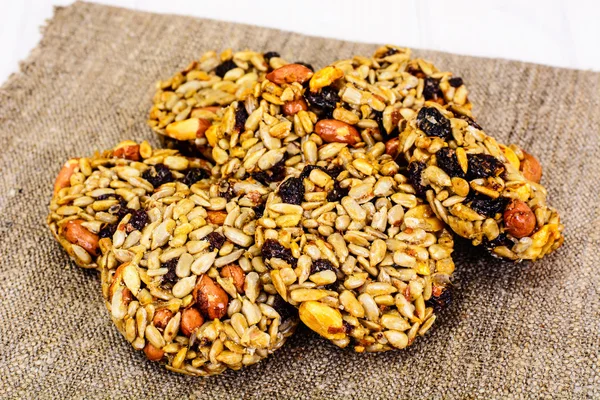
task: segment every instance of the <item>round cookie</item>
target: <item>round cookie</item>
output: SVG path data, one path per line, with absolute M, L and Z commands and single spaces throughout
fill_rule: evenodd
M 452 236 L 428 205 L 414 195 L 414 190 L 391 157 L 385 154 L 385 144 L 378 143 L 369 148 L 353 149 L 344 144 L 332 143 L 319 148 L 320 161 L 313 165 L 298 165 L 295 174 L 280 184 L 275 193 L 269 195 L 263 217 L 258 220 L 256 237 L 262 253 L 262 259 L 270 269 L 271 282 L 281 296 L 299 309 L 300 318 L 307 326 L 340 347 L 352 346 L 356 352 L 375 352 L 407 347 L 420 335 L 424 335 L 436 319 L 435 312 L 450 300 L 450 279 L 455 267 L 451 255 L 453 248 Z
M 357 56 L 352 59 L 338 61 L 316 72 L 302 63 L 288 63 L 278 57 L 269 57 L 269 67 L 274 70 L 265 69 L 260 60 L 268 54 L 246 52 L 236 53 L 227 52 L 219 57 L 213 52 L 208 53 L 181 73 L 164 82 L 159 82 L 149 122 L 158 133 L 179 140 L 174 146 L 187 147 L 184 143 L 193 143 L 192 154 L 200 153 L 217 163 L 222 176 L 234 176 L 242 180 L 246 173 L 263 175 L 276 166 L 281 167 L 289 159 L 312 150 L 311 143 L 305 146 L 302 138 L 315 134 L 326 142 L 343 142 L 359 146 L 387 140 L 397 132 L 397 127 L 401 120 L 413 114 L 428 100 L 444 104 L 457 104 L 469 108 L 468 91 L 461 78 L 453 78 L 451 73 L 439 71 L 430 63 L 421 59 L 411 59 L 411 50 L 390 46 L 378 48 L 372 58 Z M 217 76 L 214 69 L 220 62 L 232 66 L 243 63 L 234 77 L 246 72 L 241 84 Z M 223 85 L 230 87 L 229 94 L 216 96 L 211 93 Z M 202 86 L 196 75 L 209 75 L 208 79 Z M 247 63 L 248 57 L 255 62 Z M 225 99 L 216 103 L 216 98 Z M 203 109 L 210 104 L 210 110 Z
M 162 362 L 169 370 L 190 375 L 207 376 L 257 363 L 279 348 L 294 331 L 297 324 L 297 312 L 282 299 L 271 285 L 262 283 L 267 272 L 259 258 L 260 250 L 254 242 L 256 220 L 269 189 L 253 181 L 231 181 L 223 180 L 207 185 L 204 180 L 189 186 L 179 182 L 165 183 L 147 199 L 140 211 L 146 214 L 145 225 L 132 226 L 133 213 L 125 215 L 120 221 L 112 238 L 99 262 L 106 305 L 117 328 L 136 350 L 143 351 L 149 360 Z
M 179 181 L 189 185 L 210 176 L 211 165 L 204 160 L 180 156 L 177 150 L 163 149 L 153 149 L 146 141 L 140 144 L 125 140 L 110 150 L 85 158 L 74 158 L 64 164 L 55 181 L 47 222 L 56 239 L 78 265 L 84 268 L 97 268 L 97 258 L 103 250 L 101 239 L 113 236 L 119 219 L 129 212 L 134 212 L 131 224 L 135 225 L 142 222 L 134 211 L 138 210 L 150 195 L 164 183 L 174 181 Z
M 407 120 L 406 127 L 397 139 L 397 151 L 408 164 L 407 175 L 419 196 L 426 199 L 436 214 L 441 219 L 457 234 L 472 241 L 473 245 L 484 245 L 493 255 L 513 260 L 536 260 L 557 249 L 564 241 L 562 233 L 564 228 L 556 210 L 548 206 L 546 201 L 547 191 L 539 182 L 543 171 L 537 159 L 515 146 L 507 146 L 497 143 L 493 137 L 487 135 L 479 125 L 472 120 L 464 109 L 454 107 L 449 110 L 429 101 L 417 114 Z

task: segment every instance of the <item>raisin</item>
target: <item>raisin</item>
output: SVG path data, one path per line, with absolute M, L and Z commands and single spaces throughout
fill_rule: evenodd
M 428 136 L 432 136 L 439 137 L 446 140 L 452 136 L 451 125 L 450 120 L 442 115 L 440 111 L 432 107 L 422 107 L 417 116 L 417 127 L 424 132 Z
M 97 201 L 107 200 L 113 198 L 117 197 L 117 199 L 121 197 L 120 196 L 108 193 L 106 194 L 104 194 L 97 197 L 96 198 Z
M 426 167 L 426 163 L 418 161 L 414 161 L 409 164 L 407 172 L 408 178 L 410 182 L 413 186 L 417 195 L 419 196 L 423 196 L 428 188 L 422 184 L 421 174 Z
M 392 48 L 388 48 L 388 50 L 380 57 L 384 58 L 391 55 L 397 54 L 399 51 L 398 49 Z
M 145 210 L 139 209 L 141 210 L 132 210 L 132 215 L 126 227 L 126 231 L 129 233 L 135 230 L 141 231 L 148 222 L 148 215 Z
M 206 238 L 210 244 L 209 249 L 210 251 L 214 251 L 215 249 L 220 250 L 226 240 L 224 236 L 217 232 L 212 232 L 206 236 Z
M 463 171 L 458 162 L 455 150 L 448 147 L 443 147 L 445 148 L 440 149 L 436 154 L 437 165 L 445 172 L 451 177 L 457 177 L 464 178 L 465 176 Z
M 283 260 L 290 264 L 292 267 L 296 267 L 297 260 L 292 254 L 291 250 L 286 248 L 282 245 L 275 239 L 267 239 L 264 243 L 262 249 L 262 255 L 265 260 L 272 258 L 278 258 Z
M 308 90 L 305 92 L 304 97 L 310 106 L 314 108 L 317 113 L 320 114 L 321 118 L 332 118 L 333 112 L 340 100 L 338 93 L 338 90 L 331 86 L 326 86 L 316 93 Z
M 124 199 L 122 199 L 119 195 L 119 203 L 112 206 L 108 209 L 108 213 L 109 213 L 116 216 L 118 221 L 119 221 L 124 218 L 127 214 L 135 212 L 134 211 L 134 210 L 127 207 L 127 204 Z
M 434 101 L 438 99 L 443 98 L 443 94 L 439 86 L 439 81 L 441 80 L 429 77 L 425 77 L 424 82 L 423 95 L 426 100 L 434 100 Z
M 496 247 L 504 246 L 510 248 L 514 245 L 513 241 L 509 239 L 506 233 L 500 233 L 496 238 L 490 241 L 485 235 L 483 236 L 482 241 L 483 246 L 489 250 L 490 250 Z
M 237 68 L 237 65 L 231 60 L 227 60 L 216 67 L 215 72 L 219 77 L 223 78 L 228 71 L 232 69 Z
M 267 62 L 271 60 L 269 59 L 276 57 L 280 57 L 280 55 L 278 52 L 272 51 L 270 51 L 265 53 L 264 52 L 263 56 Z
M 493 156 L 485 154 L 468 154 L 467 157 L 468 162 L 467 179 L 470 180 L 501 175 L 505 170 L 503 164 Z
M 112 224 L 105 224 L 101 229 L 99 233 L 99 238 L 112 238 L 114 234 L 116 231 L 118 225 L 119 224 L 116 223 Z
M 451 304 L 452 300 L 452 291 L 450 287 L 446 287 L 441 289 L 441 293 L 437 296 L 434 295 L 428 300 L 425 303 L 427 307 L 433 307 L 435 312 L 438 312 L 447 307 Z
M 476 198 L 470 203 L 470 207 L 479 214 L 488 217 L 492 218 L 498 213 L 502 213 L 508 202 L 506 198 L 500 197 L 496 199 L 486 197 L 484 198 Z
M 265 203 L 262 203 L 253 208 L 253 209 L 255 212 L 255 216 L 257 219 L 262 217 L 264 214 L 265 207 Z
M 166 183 L 173 181 L 174 179 L 173 175 L 169 168 L 163 164 L 157 164 L 152 166 L 142 173 L 142 178 L 146 180 L 155 188 L 156 188 Z
M 384 136 L 384 142 L 387 138 L 388 133 L 383 124 L 383 112 L 375 110 L 373 112 L 375 121 L 377 122 L 380 134 Z
M 303 169 L 301 173 L 299 178 L 302 180 L 308 178 L 308 177 L 313 170 L 318 169 L 323 170 L 322 168 L 316 165 L 306 165 Z
M 418 78 L 423 78 L 426 76 L 425 75 L 421 70 L 417 63 L 412 62 L 406 67 L 406 72 Z
M 161 285 L 169 288 L 173 286 L 177 282 L 178 278 L 176 274 L 176 267 L 178 262 L 178 258 L 174 258 L 161 264 L 161 268 L 167 268 L 168 272 L 163 275 Z
M 460 77 L 449 78 L 448 82 L 452 87 L 457 88 L 463 85 L 463 79 Z
M 274 300 L 272 306 L 275 310 L 281 317 L 281 322 L 285 321 L 292 317 L 295 317 L 297 313 L 295 308 L 285 301 L 279 294 L 274 295 Z
M 309 69 L 313 72 L 315 71 L 313 66 L 310 64 L 301 61 L 297 61 L 292 64 L 298 64 L 303 66 Z
M 233 189 L 233 185 L 228 182 L 228 181 L 224 180 L 219 183 L 219 196 L 224 198 L 228 201 L 232 199 L 233 198 L 235 194 Z
M 336 180 L 334 183 L 333 189 L 328 193 L 327 198 L 328 201 L 331 202 L 341 201 L 342 198 L 348 195 L 349 189 L 347 188 L 343 188 L 341 187 L 339 182 Z
M 335 272 L 335 270 L 333 264 L 327 260 L 323 259 L 319 259 L 312 262 L 310 274 L 312 274 L 323 271 L 330 270 Z
M 190 186 L 199 181 L 208 178 L 209 176 L 208 172 L 200 168 L 191 168 L 184 172 L 185 174 L 184 178 L 182 179 L 182 183 L 183 183 L 188 186 Z
M 244 130 L 244 126 L 249 115 L 245 107 L 242 103 L 238 103 L 238 104 L 235 111 L 235 129 L 239 132 L 243 132 Z
M 252 178 L 259 182 L 263 183 L 265 185 L 269 185 L 270 183 L 282 181 L 286 176 L 286 168 L 285 164 L 286 158 L 284 157 L 281 161 L 274 165 L 270 170 L 251 173 Z
M 454 116 L 463 120 L 463 121 L 467 121 L 467 124 L 471 125 L 472 127 L 476 129 L 483 130 L 483 128 L 472 118 L 467 115 L 457 114 Z
M 344 333 L 346 333 L 348 335 L 352 334 L 352 333 L 355 328 L 355 327 L 346 321 L 344 319 L 343 323 Z
M 278 192 L 282 199 L 284 203 L 299 205 L 301 204 L 304 198 L 304 194 L 305 190 L 304 187 L 303 180 L 300 178 L 291 177 L 282 183 L 278 188 Z

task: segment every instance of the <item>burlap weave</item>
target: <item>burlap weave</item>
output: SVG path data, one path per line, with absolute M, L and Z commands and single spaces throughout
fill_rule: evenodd
M 53 180 L 61 164 L 68 158 L 111 146 L 122 139 L 157 140 L 145 123 L 156 79 L 167 77 L 209 48 L 277 50 L 286 58 L 323 66 L 332 60 L 356 54 L 370 55 L 376 46 L 310 37 L 268 29 L 185 17 L 150 14 L 78 2 L 73 6 L 58 9 L 44 30 L 44 38 L 21 68 L 0 88 L 0 396 L 4 398 L 188 398 L 226 399 L 309 398 L 362 399 L 395 398 L 600 398 L 600 278 L 599 269 L 600 215 L 600 74 L 493 59 L 484 59 L 426 51 L 416 53 L 466 79 L 480 124 L 501 141 L 518 143 L 538 156 L 544 167 L 544 177 L 551 203 L 561 211 L 566 228 L 565 247 L 538 263 L 513 264 L 496 260 L 464 244 L 458 245 L 455 301 L 424 339 L 405 351 L 363 355 L 338 349 L 303 328 L 276 356 L 243 371 L 206 379 L 177 376 L 146 360 L 123 339 L 108 319 L 95 272 L 81 270 L 69 261 L 44 224 Z

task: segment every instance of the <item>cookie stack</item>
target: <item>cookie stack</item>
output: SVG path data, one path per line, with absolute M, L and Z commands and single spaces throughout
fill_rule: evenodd
M 562 245 L 562 226 L 557 212 L 546 204 L 546 190 L 540 183 L 542 169 L 537 159 L 515 145 L 501 145 L 474 121 L 464 80 L 412 56 L 408 49 L 384 45 L 371 58 L 360 56 L 336 62 L 320 70 L 301 62 L 289 63 L 274 52 L 209 52 L 169 79 L 158 83 L 148 124 L 163 139 L 163 148 L 127 141 L 92 157 L 69 160 L 58 173 L 47 221 L 55 237 L 79 266 L 101 271 L 103 293 L 113 322 L 133 347 L 177 373 L 206 376 L 254 364 L 278 349 L 293 332 L 299 321 L 337 346 L 368 353 L 404 348 L 429 331 L 439 311 L 451 301 L 454 235 L 462 236 L 498 257 L 516 261 L 537 260 Z

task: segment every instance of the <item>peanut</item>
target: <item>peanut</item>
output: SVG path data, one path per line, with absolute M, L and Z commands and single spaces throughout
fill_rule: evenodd
M 69 242 L 80 246 L 93 256 L 98 256 L 98 247 L 99 237 L 85 228 L 81 225 L 84 221 L 80 219 L 68 221 L 64 228 L 64 236 Z
M 335 81 L 343 77 L 345 73 L 340 69 L 333 66 L 328 66 L 316 72 L 311 79 L 309 84 L 311 92 L 316 92 L 320 89 L 327 86 L 331 85 Z
M 506 231 L 513 236 L 517 238 L 521 238 L 529 236 L 533 231 L 536 225 L 536 218 L 533 212 L 527 204 L 520 200 L 513 199 L 507 206 L 504 212 L 504 219 Z
M 134 142 L 130 141 L 126 141 L 119 144 L 113 151 L 113 155 L 118 158 L 122 158 L 134 161 L 140 161 L 140 146 Z
M 160 329 L 164 329 L 167 325 L 173 315 L 172 311 L 166 308 L 162 308 L 162 309 L 157 310 L 154 316 L 153 321 L 154 325 L 158 328 Z
M 521 170 L 526 179 L 538 183 L 541 181 L 542 175 L 542 167 L 539 161 L 532 155 L 524 151 L 523 152 L 524 157 L 521 162 L 520 167 Z
M 398 154 L 399 140 L 398 136 L 386 142 L 385 146 L 386 152 L 386 154 L 390 155 L 395 158 Z
M 229 299 L 227 293 L 207 275 L 203 274 L 199 279 L 193 291 L 193 297 L 200 311 L 211 320 L 215 319 L 219 319 L 226 315 L 227 308 Z
M 155 347 L 151 344 L 149 343 L 148 342 L 144 348 L 144 352 L 149 360 L 153 361 L 157 361 L 161 360 L 164 355 L 164 351 Z
M 285 102 L 283 106 L 283 111 L 284 115 L 288 116 L 292 116 L 299 112 L 300 111 L 306 111 L 308 108 L 306 103 L 304 99 L 302 98 L 301 98 L 297 100 L 293 100 Z
M 344 122 L 332 119 L 326 119 L 318 122 L 315 126 L 316 133 L 326 142 L 333 142 L 346 143 L 353 145 L 361 141 L 361 138 L 356 128 Z
M 245 274 L 240 266 L 235 264 L 231 264 L 222 268 L 221 273 L 222 278 L 232 278 L 234 285 L 239 293 L 243 293 L 244 291 Z
M 189 337 L 204 323 L 204 319 L 198 310 L 194 308 L 186 308 L 182 313 L 181 325 L 180 325 L 182 333 L 186 336 Z
M 79 165 L 79 159 L 71 159 L 66 162 L 61 169 L 58 174 L 55 181 L 54 188 L 54 195 L 63 188 L 70 186 L 70 179 L 75 170 Z
M 288 64 L 273 71 L 266 75 L 266 79 L 277 84 L 292 83 L 296 82 L 303 83 L 309 79 L 313 76 L 313 72 L 308 68 L 302 65 L 298 64 Z
M 224 222 L 228 214 L 224 211 L 214 211 L 210 210 L 212 211 L 207 211 L 207 221 L 212 224 L 219 225 L 223 225 Z
M 185 120 L 173 122 L 166 127 L 166 135 L 177 140 L 193 140 L 197 138 L 204 137 L 205 133 L 212 124 L 209 120 L 202 118 L 190 118 Z

